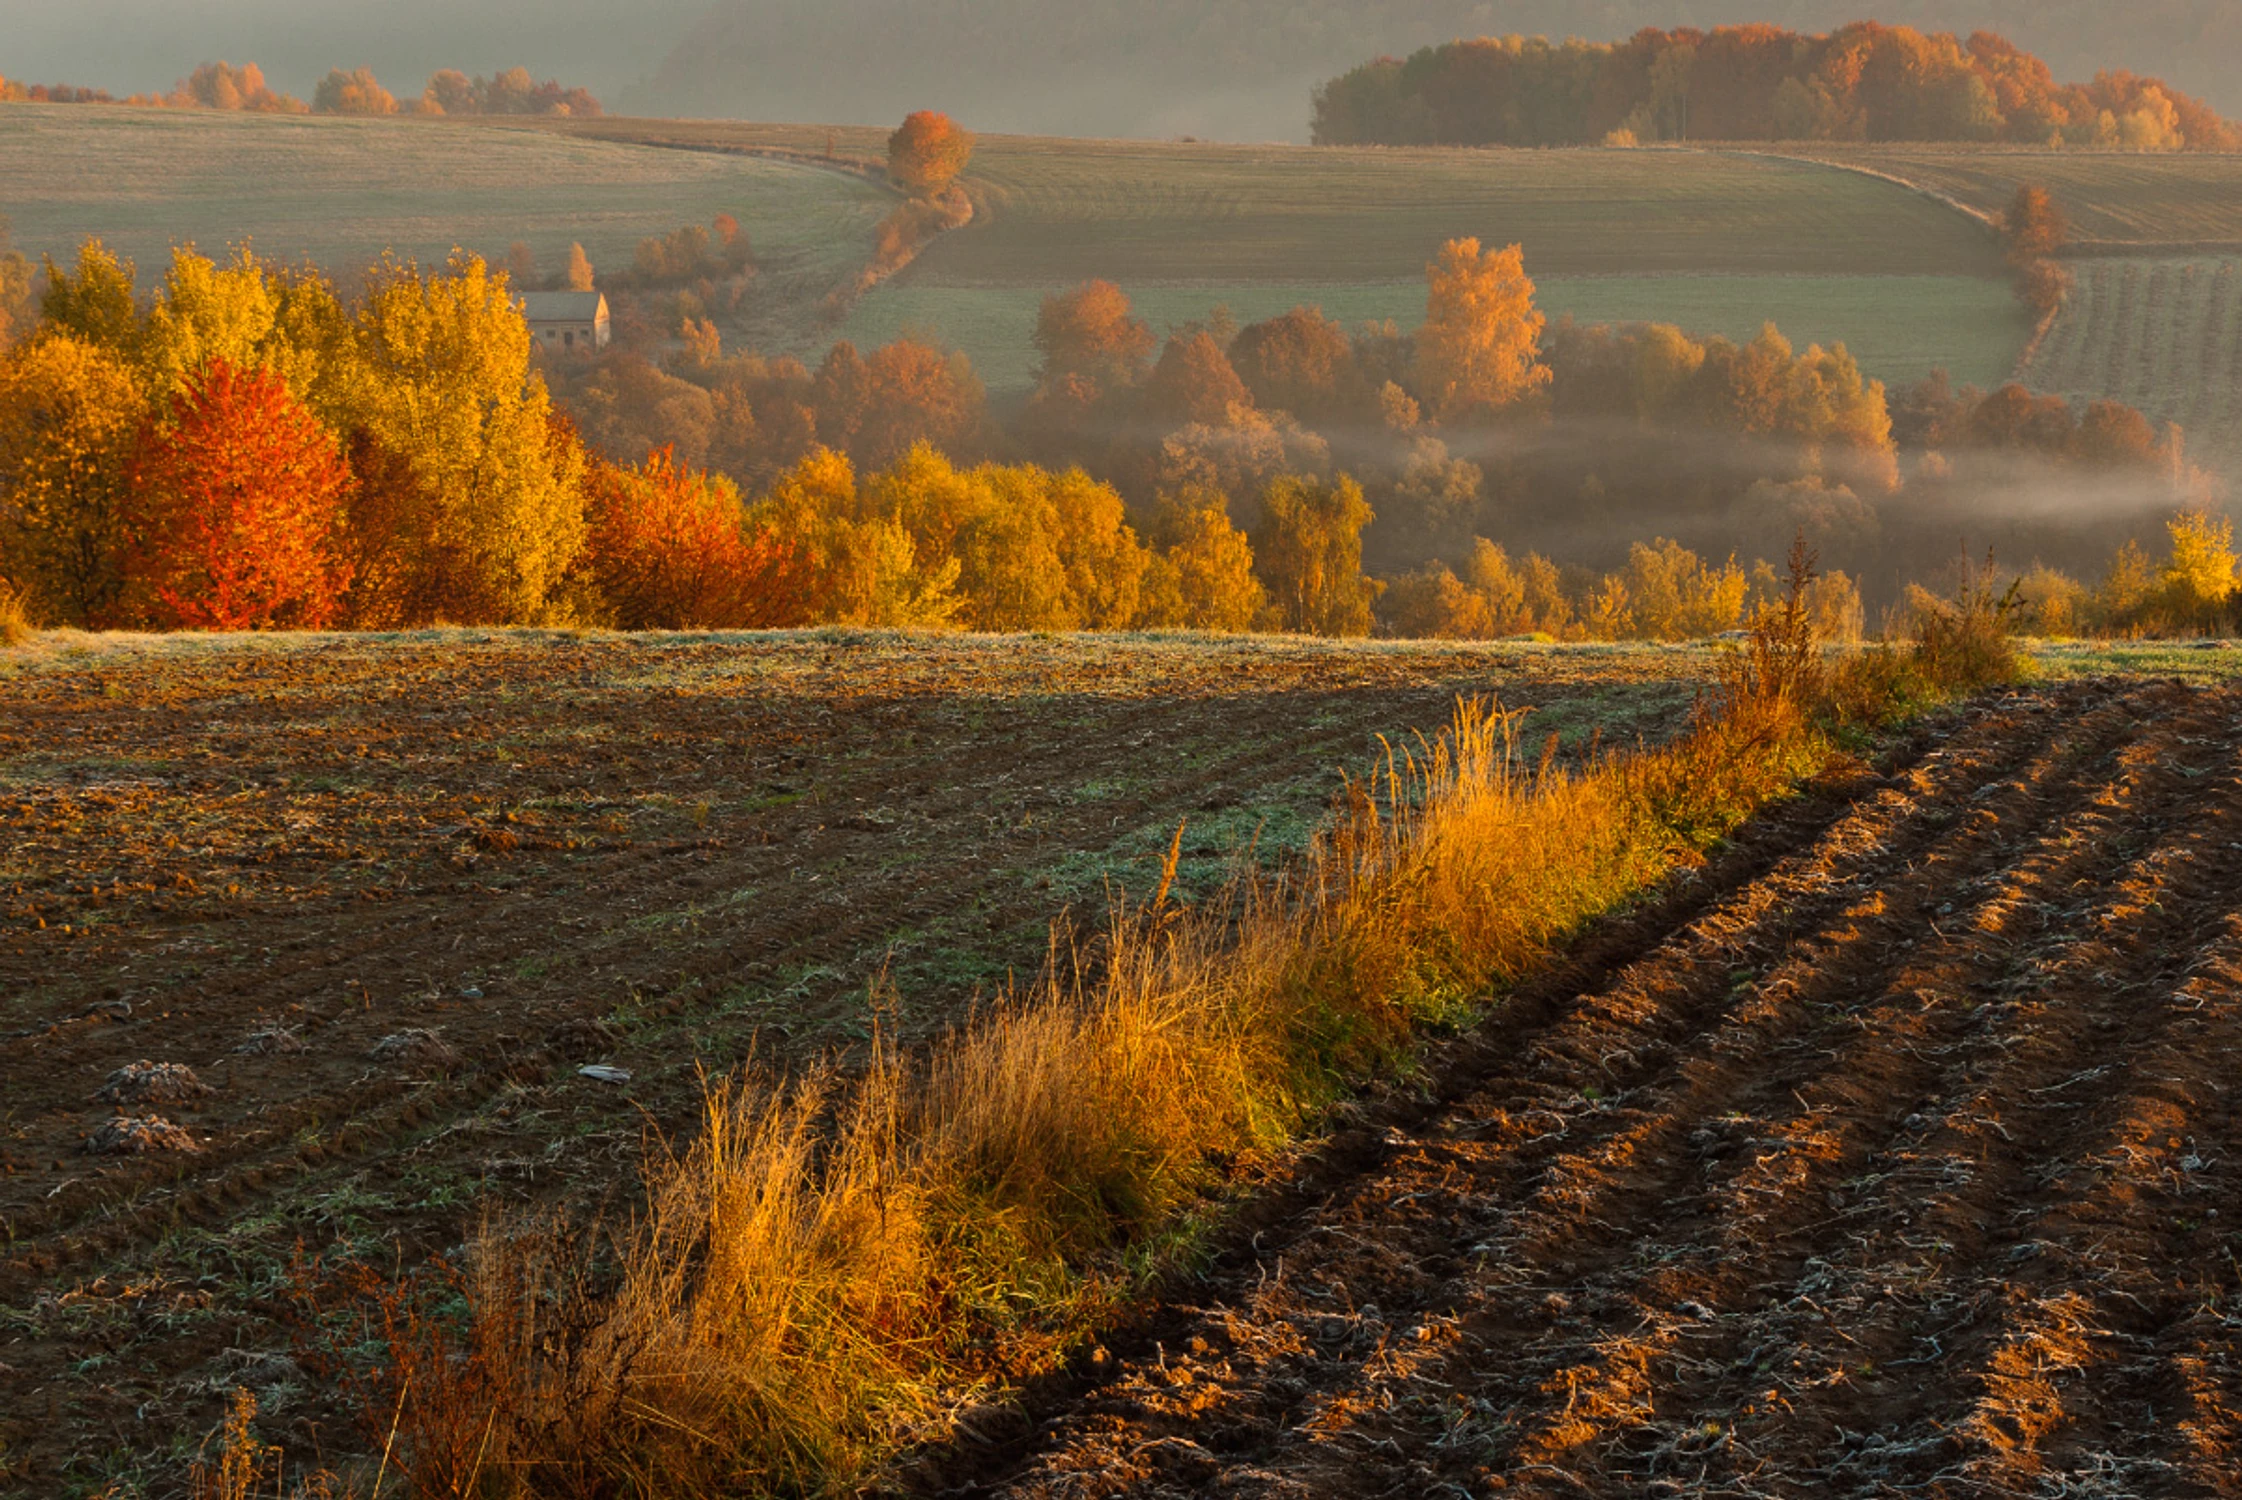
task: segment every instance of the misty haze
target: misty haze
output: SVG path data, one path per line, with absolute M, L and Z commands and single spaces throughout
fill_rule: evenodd
M 2242 0 L 1511 0 L 1113 5 L 1026 0 L 14 1 L 0 29 L 0 1500 L 671 1500 L 675 1497 L 2068 1496 L 2226 1496 L 2242 1471 L 2242 1113 L 2242 555 Z

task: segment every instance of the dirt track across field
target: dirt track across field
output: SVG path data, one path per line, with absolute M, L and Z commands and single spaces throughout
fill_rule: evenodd
M 1299 1166 L 1188 1299 L 1116 1341 L 1073 1395 L 977 1423 L 955 1459 L 929 1463 L 932 1489 L 1023 1497 L 1196 1496 L 2228 1496 L 2242 1485 L 2242 694 L 2169 685 L 2080 684 L 2014 694 L 1921 736 L 1888 774 L 1862 773 L 1774 814 L 1699 877 L 1597 936 L 1567 966 L 1438 1063 L 1426 1094 L 1385 1100 Z

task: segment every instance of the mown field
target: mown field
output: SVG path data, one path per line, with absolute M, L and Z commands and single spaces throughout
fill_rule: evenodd
M 2242 471 L 2242 262 L 2230 258 L 2170 259 L 2097 258 L 2076 262 L 2076 290 L 2024 374 L 2033 387 L 2087 399 L 2107 396 L 2138 408 L 2157 420 L 2181 423 L 2190 459 L 2231 476 Z
M 597 267 L 624 269 L 640 239 L 729 212 L 746 228 L 764 272 L 758 310 L 813 305 L 869 257 L 872 228 L 893 204 L 890 193 L 862 179 L 777 161 L 673 151 L 531 131 L 488 130 L 463 122 L 246 116 L 213 112 L 17 105 L 0 109 L 0 206 L 18 250 L 67 258 L 87 235 L 97 236 L 138 262 L 145 287 L 161 272 L 174 243 L 191 242 L 214 256 L 244 239 L 269 259 L 319 264 L 347 282 L 385 250 L 439 264 L 456 245 L 499 259 L 516 239 L 529 244 L 548 273 L 564 267 L 570 242 L 582 242 Z M 768 322 L 773 337 L 793 338 L 804 331 L 779 316 Z
M 380 1263 L 457 1243 L 484 1202 L 594 1201 L 630 1189 L 644 1125 L 691 1122 L 702 1068 L 789 1067 L 871 1035 L 875 975 L 891 977 L 890 1033 L 917 1042 L 1045 960 L 1053 920 L 1101 921 L 1111 882 L 1144 896 L 1180 823 L 1185 893 L 1208 890 L 1243 857 L 1280 861 L 1304 847 L 1341 782 L 1380 761 L 1381 739 L 1440 729 L 1459 695 L 1495 692 L 1574 744 L 1661 736 L 1682 721 L 1710 663 L 1704 649 L 1465 647 L 1171 638 L 990 639 L 813 634 L 736 638 L 435 632 L 401 637 L 63 639 L 0 655 L 0 1451 L 0 1495 L 90 1494 L 119 1477 L 164 1494 L 236 1383 L 258 1392 L 267 1438 L 331 1460 L 366 1450 L 291 1341 L 284 1290 L 295 1249 Z M 115 1071 L 140 1061 L 186 1064 L 212 1092 L 172 1101 L 98 1098 Z M 167 1119 L 191 1149 L 105 1155 L 97 1133 L 118 1114 Z M 579 1076 L 590 1062 L 629 1069 L 627 1085 Z

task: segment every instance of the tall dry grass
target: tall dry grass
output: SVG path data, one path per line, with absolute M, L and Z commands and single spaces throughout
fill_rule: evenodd
M 16 647 L 27 643 L 37 635 L 37 627 L 32 615 L 28 593 L 0 576 L 0 647 Z
M 457 1286 L 470 1312 L 460 1329 L 392 1291 L 384 1321 L 395 1357 L 368 1412 L 393 1430 L 417 1495 L 628 1496 L 827 1492 L 848 1487 L 911 1441 L 943 1431 L 945 1413 L 978 1387 L 1049 1366 L 1131 1289 L 1132 1269 L 1237 1155 L 1284 1141 L 1352 1079 L 1394 1060 L 1427 1024 L 1465 1020 L 1594 917 L 1641 891 L 1820 765 L 1829 744 L 1815 717 L 1831 699 L 1800 585 L 1760 629 L 1675 742 L 1569 765 L 1521 753 L 1521 718 L 1486 702 L 1462 702 L 1446 735 L 1393 753 L 1379 774 L 1351 788 L 1334 826 L 1300 867 L 1277 877 L 1244 876 L 1222 900 L 1179 911 L 1165 897 L 1115 916 L 1097 947 L 987 1008 L 919 1057 L 878 1042 L 865 1072 L 712 1081 L 698 1132 L 648 1163 L 644 1209 L 589 1236 L 538 1224 L 486 1227 Z

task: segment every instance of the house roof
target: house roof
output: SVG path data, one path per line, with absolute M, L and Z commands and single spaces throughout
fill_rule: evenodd
M 530 292 L 521 295 L 525 318 L 531 322 L 593 322 L 606 311 L 604 295 L 596 291 L 584 292 Z

